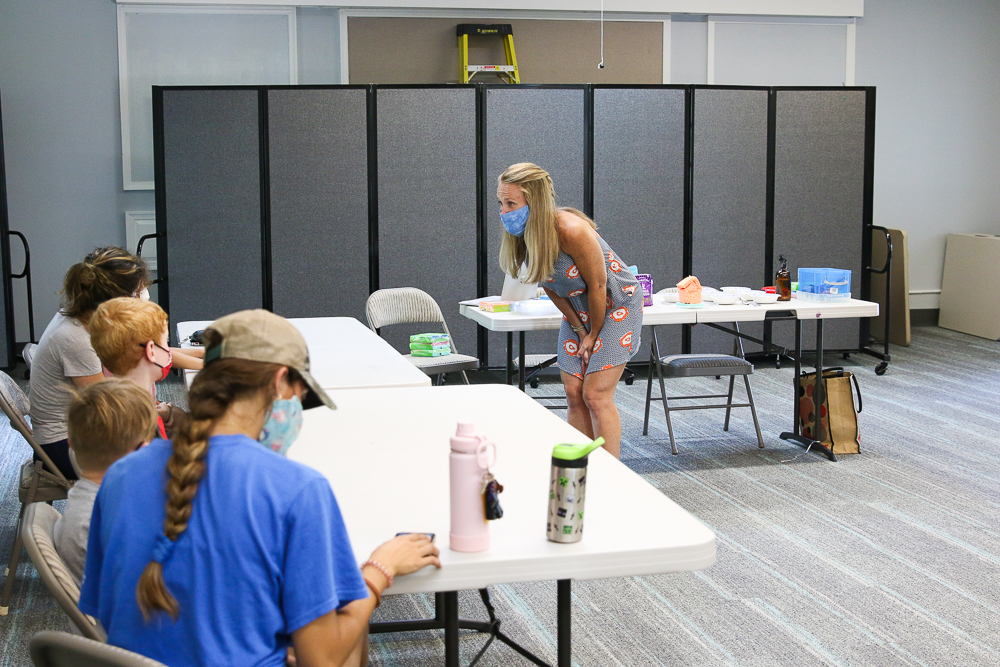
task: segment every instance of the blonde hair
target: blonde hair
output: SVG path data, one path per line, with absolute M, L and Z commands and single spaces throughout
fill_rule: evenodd
M 556 208 L 554 186 L 549 172 L 532 163 L 519 163 L 510 166 L 499 176 L 498 183 L 516 185 L 523 194 L 529 207 L 529 215 L 524 235 L 518 238 L 503 229 L 499 257 L 500 267 L 510 276 L 518 276 L 522 264 L 526 264 L 527 274 L 521 278 L 526 282 L 543 282 L 551 276 L 560 250 L 557 223 L 557 211 L 568 211 L 588 222 L 595 230 L 597 225 L 587 216 L 574 208 Z
M 223 416 L 234 401 L 250 396 L 260 396 L 268 407 L 276 396 L 274 379 L 282 365 L 234 358 L 222 358 L 210 362 L 196 375 L 189 392 L 189 419 L 181 425 L 172 441 L 172 453 L 167 464 L 167 501 L 163 532 L 158 540 L 157 552 L 166 547 L 165 553 L 155 554 L 142 573 L 136 588 L 136 600 L 144 617 L 148 622 L 154 612 L 165 612 L 176 622 L 180 611 L 177 601 L 167 588 L 163 579 L 163 562 L 169 555 L 180 536 L 186 529 L 192 513 L 192 504 L 204 474 L 209 447 L 209 435 L 216 421 Z M 206 349 L 221 343 L 222 336 L 214 329 L 207 329 L 203 338 Z M 289 367 L 288 383 L 301 382 L 301 376 Z
M 167 314 L 154 302 L 128 297 L 118 297 L 102 303 L 92 316 L 89 325 L 92 346 L 105 367 L 116 375 L 124 375 L 137 366 L 145 354 L 144 345 L 150 341 L 158 344 L 168 324 Z
M 132 381 L 112 378 L 95 383 L 74 394 L 69 407 L 67 418 L 68 437 L 72 444 L 78 464 L 83 471 L 96 473 L 106 471 L 114 462 L 133 451 L 139 443 L 151 441 L 155 436 L 157 417 L 151 396 Z
M 122 248 L 111 246 L 96 249 L 85 257 L 84 261 L 71 266 L 64 277 L 62 314 L 83 321 L 103 302 L 116 297 L 136 295 L 151 284 L 145 262 Z

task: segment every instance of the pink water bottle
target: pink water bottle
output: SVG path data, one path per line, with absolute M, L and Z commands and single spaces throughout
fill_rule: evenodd
M 495 463 L 496 455 L 495 445 L 476 431 L 472 422 L 463 421 L 458 423 L 456 435 L 451 437 L 450 470 L 450 506 L 451 512 L 450 549 L 462 552 L 477 552 L 487 550 L 490 545 L 489 527 L 486 519 L 483 493 L 485 476 L 490 466 Z

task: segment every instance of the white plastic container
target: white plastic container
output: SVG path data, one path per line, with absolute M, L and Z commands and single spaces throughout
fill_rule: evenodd
M 712 295 L 715 303 L 719 305 L 734 305 L 739 299 L 736 294 L 721 292 L 717 292 Z
M 753 301 L 759 304 L 769 304 L 777 302 L 779 295 L 757 290 L 753 290 L 749 292 L 749 294 Z
M 532 299 L 512 302 L 511 307 L 511 311 L 527 315 L 552 315 L 560 312 L 557 306 L 549 299 Z

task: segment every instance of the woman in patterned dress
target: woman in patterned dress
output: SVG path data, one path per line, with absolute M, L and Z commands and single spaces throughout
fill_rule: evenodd
M 558 362 L 568 401 L 569 423 L 590 437 L 604 437 L 607 451 L 618 457 L 621 437 L 621 422 L 614 400 L 614 393 L 626 363 L 639 349 L 643 300 L 642 290 L 628 266 L 597 233 L 595 223 L 580 211 L 570 208 L 556 208 L 553 181 L 546 171 L 529 162 L 511 165 L 499 178 L 497 194 L 503 228 L 499 265 L 510 275 L 518 275 L 523 264 L 526 268 L 525 282 L 539 282 L 564 316 L 559 337 Z

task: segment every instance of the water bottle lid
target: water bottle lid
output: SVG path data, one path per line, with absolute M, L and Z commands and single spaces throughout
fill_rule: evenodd
M 473 421 L 458 421 L 455 435 L 451 437 L 450 444 L 453 451 L 465 453 L 474 453 L 479 448 L 482 437 L 476 430 Z
M 580 459 L 587 456 L 597 448 L 603 445 L 605 441 L 602 436 L 590 443 L 586 444 L 559 444 L 554 447 L 552 455 L 553 459 L 557 459 L 569 461 Z

